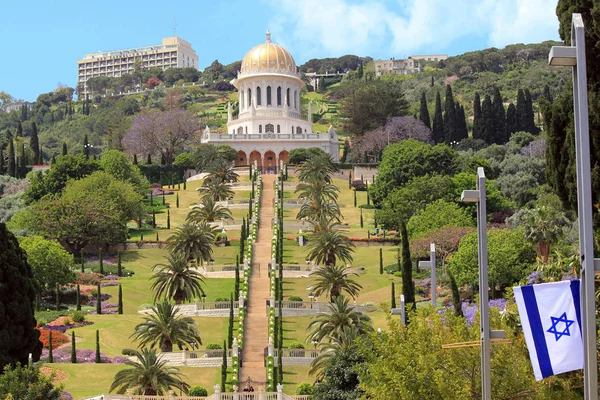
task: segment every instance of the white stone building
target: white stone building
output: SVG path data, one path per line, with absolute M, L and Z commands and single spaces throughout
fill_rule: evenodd
M 228 111 L 227 134 L 212 133 L 207 126 L 202 136 L 202 143 L 212 143 L 216 145 L 228 144 L 238 151 L 237 166 L 256 163 L 266 171 L 277 170 L 281 161 L 287 162 L 290 151 L 297 148 L 319 147 L 332 156 L 335 161 L 339 160 L 339 141 L 334 129 L 330 127 L 327 134 L 314 133 L 312 129 L 312 112 L 310 103 L 307 116 L 303 117 L 301 112 L 300 93 L 304 83 L 293 58 L 286 49 L 271 42 L 270 34 L 267 30 L 266 42 L 251 49 L 244 57 L 237 78 L 231 82 L 239 91 L 239 115 L 233 118 L 230 105 Z

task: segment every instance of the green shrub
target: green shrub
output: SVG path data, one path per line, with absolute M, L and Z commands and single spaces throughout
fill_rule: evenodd
M 287 299 L 290 301 L 297 301 L 301 302 L 304 300 L 301 297 L 297 296 L 291 296 Z
M 221 345 L 217 343 L 211 343 L 206 346 L 206 349 L 211 350 L 222 349 L 222 345 Z
M 47 323 L 53 321 L 59 317 L 68 315 L 68 311 L 65 310 L 61 311 L 51 310 L 48 310 L 44 311 L 39 311 L 35 313 L 35 317 L 39 324 L 39 321 L 45 321 L 45 323 Z
M 71 324 L 71 320 L 69 318 L 65 318 L 63 321 L 64 326 L 65 325 L 69 325 Z
M 215 299 L 215 302 L 230 302 L 230 298 L 223 297 L 219 297 Z
M 188 392 L 188 396 L 208 396 L 208 392 L 207 391 L 204 387 L 198 385 L 190 388 Z
M 289 344 L 288 348 L 293 349 L 305 349 L 304 344 L 300 342 L 296 341 L 294 341 Z
M 297 386 L 296 391 L 296 395 L 312 395 L 312 385 L 309 383 L 304 382 Z
M 395 277 L 403 278 L 402 277 L 402 273 L 401 271 L 397 271 L 393 273 Z
M 81 323 L 85 321 L 85 313 L 81 311 L 75 311 L 72 315 L 72 320 L 76 323 Z
M 135 356 L 136 352 L 136 350 L 128 348 L 123 348 L 121 352 L 123 355 L 130 356 Z

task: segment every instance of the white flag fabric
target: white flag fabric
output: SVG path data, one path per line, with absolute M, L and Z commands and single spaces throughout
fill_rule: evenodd
M 580 281 L 575 280 L 523 286 L 513 288 L 527 345 L 536 379 L 538 381 L 549 376 L 583 368 L 583 345 L 581 329 L 580 294 Z

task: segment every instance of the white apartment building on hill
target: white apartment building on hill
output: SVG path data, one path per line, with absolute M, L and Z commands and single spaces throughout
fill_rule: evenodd
M 139 65 L 140 69 L 157 68 L 166 69 L 172 67 L 182 68 L 191 67 L 198 69 L 199 59 L 191 44 L 180 38 L 175 36 L 162 39 L 162 45 L 150 46 L 128 49 L 94 53 L 88 54 L 78 61 L 78 82 L 83 88 L 82 95 L 87 93 L 85 83 L 88 79 L 101 76 L 118 77 L 124 74 L 133 72 L 134 66 Z
M 437 55 L 415 55 L 411 56 L 407 59 L 398 59 L 392 58 L 388 60 L 375 60 L 375 65 L 376 75 L 380 76 L 384 74 L 397 74 L 402 75 L 422 72 L 422 65 L 421 61 L 430 61 L 435 62 L 448 59 L 448 55 L 442 54 Z

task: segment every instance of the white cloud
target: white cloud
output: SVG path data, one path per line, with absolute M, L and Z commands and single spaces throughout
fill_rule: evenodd
M 556 0 L 367 0 L 363 1 L 349 0 L 267 0 L 273 12 L 269 22 L 275 41 L 287 47 L 301 59 L 348 54 L 395 56 L 400 57 L 435 49 L 451 52 L 450 45 L 457 40 L 476 37 L 483 38 L 483 42 L 490 46 L 501 47 L 513 43 L 528 43 L 557 38 L 558 23 L 555 14 Z

